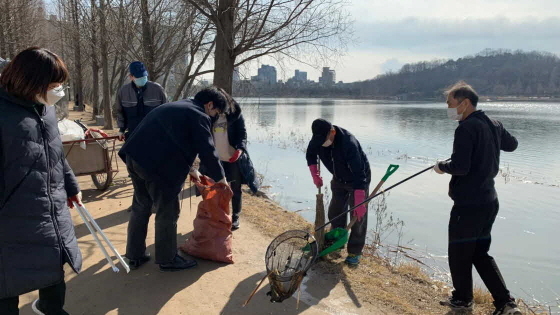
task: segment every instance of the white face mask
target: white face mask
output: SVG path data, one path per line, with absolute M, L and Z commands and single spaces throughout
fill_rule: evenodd
M 321 145 L 324 147 L 329 147 L 333 142 L 332 140 L 328 139 Z
M 453 120 L 460 121 L 464 113 L 464 110 L 463 112 L 459 114 L 458 112 L 458 108 L 462 105 L 460 103 L 459 106 L 455 108 L 447 108 L 447 115 L 449 119 Z
M 46 98 L 46 100 L 39 96 L 36 97 L 39 102 L 49 106 L 53 106 L 54 105 L 61 99 L 65 96 L 64 88 L 61 86 L 47 91 Z

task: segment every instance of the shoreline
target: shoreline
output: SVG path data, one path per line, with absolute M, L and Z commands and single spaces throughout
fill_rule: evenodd
M 440 103 L 445 103 L 445 99 L 441 98 L 409 99 L 398 99 L 391 97 L 353 97 L 349 95 L 347 96 L 331 96 L 327 95 L 321 96 L 281 96 L 265 95 L 263 96 L 236 96 L 241 99 L 248 99 L 246 98 L 255 99 L 321 99 L 344 100 L 360 100 L 384 102 L 397 103 Z M 541 97 L 520 97 L 498 96 L 481 96 L 479 103 L 508 102 L 536 102 L 541 103 L 545 102 L 556 103 L 560 103 L 560 97 L 553 97 L 549 98 Z

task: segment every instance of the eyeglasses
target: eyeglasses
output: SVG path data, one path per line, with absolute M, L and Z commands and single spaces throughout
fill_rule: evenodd
M 68 89 L 69 86 L 67 85 L 61 85 L 52 89 L 55 92 L 60 92 L 65 90 Z

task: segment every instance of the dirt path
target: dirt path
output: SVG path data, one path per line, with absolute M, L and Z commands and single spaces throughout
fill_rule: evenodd
M 241 216 L 241 229 L 234 232 L 234 256 L 235 264 L 229 265 L 200 260 L 196 269 L 173 273 L 161 273 L 155 264 L 149 263 L 128 274 L 123 269 L 119 274 L 112 271 L 77 213 L 73 211 L 73 216 L 80 248 L 84 257 L 82 274 L 76 275 L 66 268 L 67 293 L 66 310 L 71 314 L 122 314 L 126 315 L 177 314 L 394 314 L 360 300 L 350 286 L 336 274 L 326 274 L 312 269 L 303 285 L 299 309 L 296 309 L 296 297 L 277 304 L 272 304 L 267 297 L 268 283 L 264 284 L 247 307 L 241 305 L 264 275 L 264 253 L 272 237 L 265 236 L 247 216 Z M 90 177 L 79 177 L 85 205 L 122 255 L 125 251 L 126 237 L 129 214 L 126 210 L 131 204 L 133 189 L 121 162 L 120 170 L 113 185 L 105 193 L 95 190 Z M 178 239 L 180 245 L 184 242 L 193 228 L 192 224 L 200 198 L 183 195 L 181 216 L 178 223 Z M 34 292 L 20 297 L 21 314 L 32 314 L 30 304 L 38 295 Z M 154 226 L 152 217 L 149 227 L 147 242 L 149 252 L 154 256 Z M 81 115 L 72 113 L 73 120 Z M 83 114 L 84 119 L 91 114 Z

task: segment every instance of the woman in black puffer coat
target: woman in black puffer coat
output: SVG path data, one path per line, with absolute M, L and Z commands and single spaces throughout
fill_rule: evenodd
M 79 188 L 74 174 L 66 161 L 57 125 L 54 105 L 64 94 L 62 84 L 68 79 L 68 72 L 62 60 L 53 53 L 45 49 L 33 47 L 20 52 L 4 69 L 0 78 L 0 314 L 18 314 L 18 296 L 39 289 L 39 299 L 32 304 L 35 314 L 68 314 L 63 310 L 65 291 L 63 265 L 68 262 L 76 273 L 81 268 L 82 258 L 78 246 L 68 205 L 69 200 L 80 203 Z

